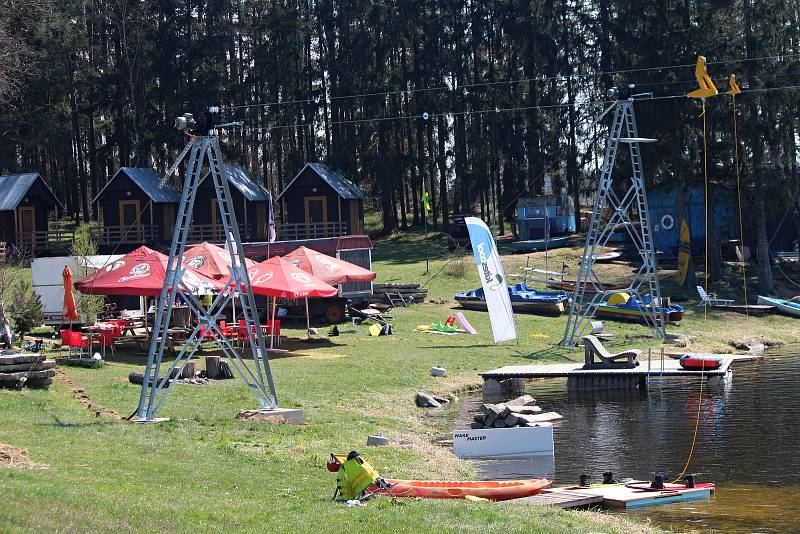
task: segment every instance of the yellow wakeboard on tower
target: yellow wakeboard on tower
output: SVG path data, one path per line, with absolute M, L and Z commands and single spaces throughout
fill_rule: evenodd
M 688 93 L 688 97 L 692 98 L 703 99 L 717 95 L 718 91 L 713 81 L 707 71 L 705 56 L 698 55 L 695 71 L 695 75 L 699 85 L 699 88 Z
M 678 281 L 680 286 L 684 286 L 687 280 L 691 251 L 691 238 L 689 228 L 685 218 L 681 218 L 681 221 L 679 233 L 678 260 Z

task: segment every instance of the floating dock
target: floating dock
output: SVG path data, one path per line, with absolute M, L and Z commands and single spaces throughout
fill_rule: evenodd
M 657 379 L 679 377 L 724 377 L 729 371 L 734 358 L 724 356 L 720 368 L 701 371 L 682 369 L 678 360 L 666 357 L 662 360 L 650 360 L 649 368 L 647 360 L 641 361 L 637 367 L 629 368 L 583 369 L 584 362 L 557 364 L 514 365 L 479 373 L 484 380 L 484 392 L 502 391 L 513 387 L 512 381 L 539 378 L 568 378 L 570 388 L 616 388 L 635 387 L 646 388 L 649 378 Z
M 708 499 L 713 492 L 714 488 L 702 487 L 687 489 L 666 489 L 662 491 L 652 491 L 630 488 L 620 484 L 587 488 L 565 487 L 547 489 L 534 496 L 515 500 L 513 502 L 564 508 L 578 508 L 596 506 L 619 509 L 630 509 L 661 505 L 677 502 L 691 501 Z

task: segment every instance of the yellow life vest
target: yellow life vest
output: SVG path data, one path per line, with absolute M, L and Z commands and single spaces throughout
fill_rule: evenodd
M 368 462 L 356 454 L 351 453 L 346 461 L 344 461 L 338 471 L 337 480 L 341 497 L 347 500 L 357 499 L 367 487 L 369 487 L 379 476 L 377 470 Z

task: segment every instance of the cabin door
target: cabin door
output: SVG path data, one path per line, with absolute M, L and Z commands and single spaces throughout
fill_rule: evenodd
M 35 240 L 36 223 L 35 216 L 35 207 L 18 207 L 19 217 L 19 237 L 18 239 L 23 248 L 30 250 L 34 250 Z
M 119 201 L 119 218 L 121 227 L 120 230 L 121 242 L 125 243 L 129 243 L 133 242 L 141 244 L 144 242 L 144 237 L 143 230 L 141 226 L 141 221 L 140 200 L 126 200 L 124 201 Z
M 305 211 L 305 222 L 307 226 L 307 238 L 327 237 L 327 196 L 304 197 Z

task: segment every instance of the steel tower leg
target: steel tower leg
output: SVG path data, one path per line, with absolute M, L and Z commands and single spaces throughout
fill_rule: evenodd
M 167 273 L 156 310 L 143 383 L 136 414 L 140 421 L 153 421 L 175 382 L 168 379 L 176 372 L 180 374 L 205 339 L 200 330 L 208 332 L 228 359 L 236 374 L 242 378 L 256 398 L 261 409 L 273 409 L 277 407 L 277 399 L 251 285 L 245 263 L 238 225 L 227 179 L 223 171 L 222 157 L 218 138 L 197 136 L 192 138 L 178 160 L 188 154 L 188 162 L 167 265 Z M 203 179 L 203 168 L 206 161 L 214 184 L 220 216 L 226 238 L 225 246 L 231 257 L 231 274 L 225 290 L 219 292 L 209 308 L 205 308 L 191 290 L 203 284 L 181 267 L 198 189 Z M 198 321 L 186 342 L 162 375 L 161 369 L 173 308 L 179 291 Z M 255 372 L 246 364 L 237 350 L 226 338 L 219 327 L 218 320 L 225 307 L 237 298 L 247 327 L 249 345 L 254 363 Z
M 629 293 L 641 302 L 644 297 L 640 289 L 645 286 L 652 303 L 659 303 L 659 311 L 655 312 L 653 306 L 639 308 L 643 313 L 645 322 L 652 330 L 655 337 L 663 337 L 665 333 L 665 319 L 663 313 L 651 227 L 645 189 L 645 181 L 640 155 L 638 135 L 632 99 L 624 99 L 616 103 L 593 210 L 570 306 L 568 319 L 561 345 L 565 347 L 574 346 L 576 337 L 580 337 L 594 316 L 598 306 L 612 294 L 621 291 Z M 626 290 L 605 290 L 594 270 L 596 253 L 607 244 L 613 232 L 623 227 L 628 233 L 642 261 L 642 265 Z M 620 142 L 629 144 L 632 172 L 631 185 L 620 198 L 614 190 L 614 167 Z M 594 296 L 588 300 L 587 288 L 591 284 Z M 605 213 L 610 210 L 610 217 L 605 221 Z

